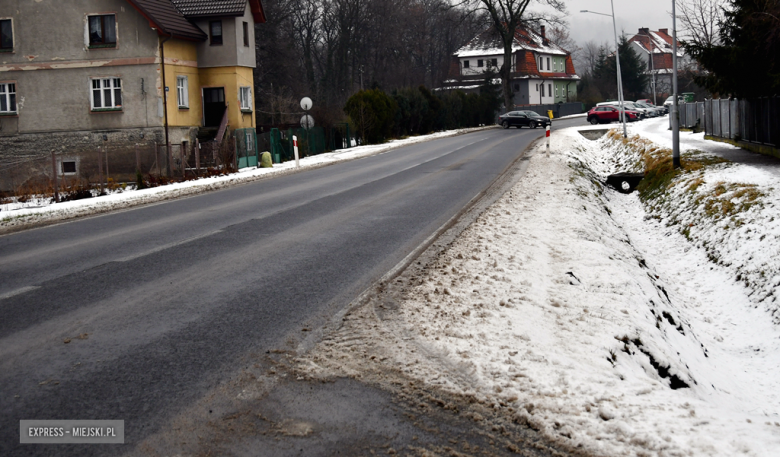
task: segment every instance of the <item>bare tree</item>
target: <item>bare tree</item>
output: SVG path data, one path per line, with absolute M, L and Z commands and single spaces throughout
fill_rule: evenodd
M 581 75 L 592 75 L 594 74 L 599 57 L 606 45 L 597 43 L 592 40 L 585 43 L 584 45 L 575 56 L 575 63 Z
M 285 98 L 299 99 L 305 95 L 315 98 L 316 109 L 327 109 L 327 118 L 337 122 L 344 118 L 343 106 L 347 99 L 361 87 L 361 75 L 364 88 L 379 87 L 388 92 L 399 88 L 426 85 L 437 88 L 447 76 L 454 52 L 489 24 L 484 10 L 452 5 L 452 0 L 263 0 L 269 22 L 256 26 L 256 43 L 257 67 L 255 75 L 259 123 L 278 123 L 281 113 L 287 112 Z M 458 0 L 462 2 L 475 2 L 479 0 Z
M 677 17 L 681 24 L 682 38 L 687 41 L 703 46 L 719 44 L 720 39 L 719 34 L 719 25 L 724 18 L 724 8 L 727 4 L 727 0 L 679 0 L 677 4 Z
M 545 21 L 553 23 L 563 23 L 560 14 L 567 12 L 563 0 L 473 0 L 487 12 L 491 19 L 493 26 L 500 37 L 504 48 L 504 60 L 499 72 L 502 82 L 502 89 L 505 109 L 509 109 L 512 105 L 513 95 L 510 82 L 512 67 L 512 47 L 518 27 L 532 25 Z M 551 14 L 531 12 L 528 8 L 532 3 L 550 7 L 556 12 Z

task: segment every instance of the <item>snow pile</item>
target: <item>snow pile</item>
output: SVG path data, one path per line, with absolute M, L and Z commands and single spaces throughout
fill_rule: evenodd
M 780 333 L 765 311 L 753 307 L 744 284 L 734 280 L 733 268 L 709 261 L 705 250 L 698 249 L 675 227 L 666 227 L 663 205 L 657 208 L 660 220 L 645 212 L 637 193 L 625 196 L 602 186 L 603 175 L 639 164 L 639 155 L 623 153 L 613 140 L 588 141 L 572 128 L 554 133 L 551 156 L 536 150 L 522 179 L 460 235 L 421 275 L 414 274 L 395 312 L 359 307 L 344 319 L 342 327 L 324 340 L 303 365 L 313 373 L 362 377 L 376 364 L 392 367 L 417 382 L 490 405 L 539 431 L 561 448 L 604 456 L 691 456 L 775 455 L 780 446 Z M 720 181 L 739 168 L 733 165 L 715 170 Z
M 276 164 L 271 168 L 245 168 L 236 173 L 228 175 L 210 177 L 163 186 L 138 190 L 131 188 L 112 191 L 107 195 L 94 198 L 71 201 L 53 204 L 51 199 L 34 198 L 26 202 L 0 204 L 0 232 L 6 231 L 48 222 L 64 220 L 192 195 L 228 187 L 269 177 L 296 172 L 294 160 L 280 164 Z M 359 146 L 300 159 L 301 168 L 316 168 L 339 162 L 377 154 L 401 147 L 433 139 L 442 138 L 494 127 L 490 126 L 448 131 L 390 141 L 386 144 Z

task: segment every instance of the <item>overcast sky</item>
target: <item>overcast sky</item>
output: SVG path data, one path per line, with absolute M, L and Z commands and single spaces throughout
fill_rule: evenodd
M 611 13 L 611 0 L 565 0 L 569 15 L 568 18 L 570 34 L 580 47 L 590 39 L 600 43 L 607 41 L 614 44 L 614 38 L 612 18 L 588 13 L 581 13 L 580 10 L 589 10 L 607 14 Z M 662 28 L 668 28 L 671 35 L 672 23 L 671 16 L 672 0 L 613 0 L 618 34 L 624 31 L 630 36 L 637 33 L 639 27 L 647 27 L 654 31 Z

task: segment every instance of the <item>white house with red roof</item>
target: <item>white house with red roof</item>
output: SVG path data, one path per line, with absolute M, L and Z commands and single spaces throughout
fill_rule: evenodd
M 515 105 L 549 104 L 576 100 L 578 76 L 575 71 L 570 52 L 550 41 L 545 34 L 545 27 L 542 25 L 539 32 L 526 28 L 517 28 L 512 48 L 511 81 Z M 449 79 L 444 82 L 444 89 L 471 91 L 478 90 L 489 71 L 497 74 L 504 61 L 504 51 L 502 41 L 493 26 L 471 40 L 454 54 Z

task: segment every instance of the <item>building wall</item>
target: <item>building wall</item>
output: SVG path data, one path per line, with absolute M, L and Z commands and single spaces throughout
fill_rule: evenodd
M 157 45 L 156 34 L 151 31 L 148 22 L 129 5 L 126 0 L 63 0 L 53 1 L 2 0 L 0 16 L 13 18 L 14 29 L 14 54 L 3 54 L 0 60 L 3 64 L 78 61 L 101 59 L 120 59 L 152 54 Z M 88 49 L 87 28 L 87 14 L 116 14 L 117 48 Z
M 562 56 L 545 54 L 537 54 L 536 57 L 537 67 L 540 73 L 566 73 L 566 57 Z M 539 66 L 539 61 L 541 57 L 543 65 Z M 548 58 L 549 60 L 549 70 L 548 67 Z
M 531 104 L 550 104 L 555 103 L 554 91 L 554 87 L 553 85 L 554 81 L 550 80 L 531 79 L 529 82 Z M 544 96 L 541 96 L 542 92 L 540 86 L 544 83 Z M 549 92 L 551 87 L 553 90 L 552 94 Z
M 256 68 L 256 57 L 254 27 L 254 19 L 248 1 L 243 17 L 235 18 L 235 33 L 236 31 L 235 39 L 237 44 L 236 48 L 237 54 L 237 61 L 236 65 L 246 67 Z M 248 38 L 248 46 L 244 46 L 243 35 L 243 22 L 247 22 Z
M 481 75 L 491 68 L 487 65 L 492 59 L 496 59 L 497 63 L 496 67 L 492 69 L 497 73 L 501 66 L 503 65 L 504 59 L 503 55 L 487 55 L 485 56 L 464 57 L 459 59 L 460 65 L 461 75 L 468 76 Z M 465 60 L 469 62 L 469 67 L 465 69 L 464 64 Z M 480 68 L 478 64 L 481 59 L 483 66 Z
M 172 39 L 164 43 L 165 59 L 165 83 L 168 88 L 167 97 L 168 122 L 170 126 L 201 126 L 203 117 L 200 75 L 197 65 L 197 47 L 198 43 L 184 40 Z M 188 85 L 188 107 L 184 108 L 179 107 L 177 92 L 177 76 L 186 76 Z
M 16 81 L 18 117 L 0 119 L 0 136 L 49 132 L 159 127 L 162 121 L 158 115 L 156 86 L 157 74 L 155 62 L 157 47 L 157 35 L 143 18 L 123 0 L 64 0 L 57 2 L 39 2 L 16 0 L 3 0 L 3 15 L 12 17 L 14 28 L 14 52 L 0 55 L 0 79 Z M 90 106 L 91 88 L 90 77 L 119 77 L 122 83 L 122 110 L 114 112 L 93 112 Z M 117 43 L 115 48 L 89 49 L 87 34 L 87 15 L 102 14 L 115 14 Z M 12 6 L 6 10 L 5 5 L 10 2 Z
M 516 80 L 512 81 L 512 86 L 514 93 L 513 102 L 517 105 L 524 105 L 531 104 L 535 103 L 531 98 L 530 80 L 526 79 Z
M 554 85 L 555 103 L 575 101 L 577 94 L 576 90 L 577 82 L 575 81 L 554 81 Z
M 252 100 L 254 101 L 253 73 L 252 68 L 242 67 L 219 67 L 217 68 L 204 68 L 200 69 L 200 78 L 201 88 L 216 87 L 224 87 L 225 93 L 225 99 L 228 105 L 228 120 L 231 130 L 238 128 L 247 128 L 255 126 L 255 116 L 254 103 L 252 103 L 252 110 L 248 112 L 242 112 L 240 108 L 239 95 L 239 87 L 250 87 L 252 94 Z
M 199 42 L 197 46 L 198 64 L 200 68 L 231 66 L 256 67 L 256 61 L 254 43 L 254 21 L 248 4 L 242 17 L 230 17 L 212 18 L 192 21 L 209 36 L 209 39 L 204 42 Z M 212 45 L 210 40 L 210 22 L 214 20 L 222 20 L 223 45 Z M 243 39 L 243 22 L 248 22 L 248 34 L 249 46 L 244 46 Z

